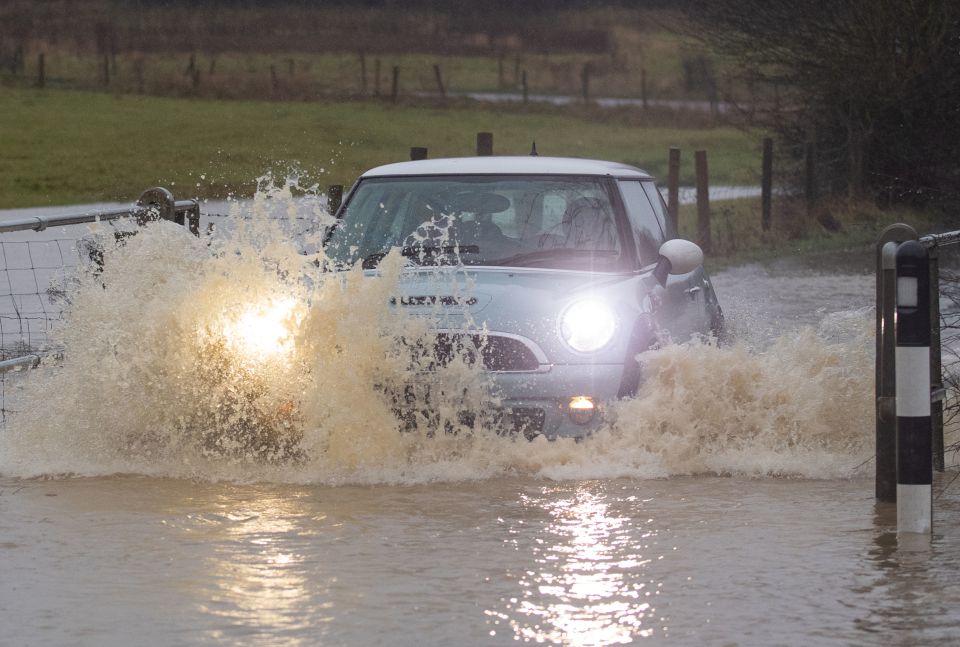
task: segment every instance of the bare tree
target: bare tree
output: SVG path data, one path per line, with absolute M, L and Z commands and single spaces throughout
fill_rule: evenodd
M 766 124 L 774 127 L 788 143 L 814 142 L 843 149 L 843 164 L 835 171 L 854 194 L 868 188 L 892 200 L 960 205 L 960 170 L 955 158 L 960 147 L 960 5 L 953 0 L 685 0 L 682 29 L 706 41 L 711 47 L 732 59 L 735 72 L 748 86 L 765 89 L 753 98 L 764 108 L 756 112 Z

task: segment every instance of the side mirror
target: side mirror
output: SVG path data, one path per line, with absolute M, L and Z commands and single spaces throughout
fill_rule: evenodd
M 668 275 L 687 274 L 703 264 L 703 252 L 697 244 L 683 239 L 673 239 L 663 243 L 659 249 L 660 258 L 654 272 L 655 278 L 664 286 Z

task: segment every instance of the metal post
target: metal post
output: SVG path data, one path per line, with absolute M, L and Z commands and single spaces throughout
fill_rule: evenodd
M 156 207 L 159 212 L 158 214 L 160 219 L 176 222 L 181 225 L 185 224 L 184 216 L 176 213 L 174 196 L 168 189 L 160 187 L 156 187 L 143 192 L 137 202 L 137 206 L 144 207 Z
M 199 237 L 200 233 L 200 207 L 199 202 L 195 202 L 194 205 L 185 211 L 186 219 L 189 231 L 195 236 Z
M 944 389 L 942 372 L 940 324 L 939 291 L 939 258 L 936 246 L 928 249 L 929 257 L 930 307 L 930 345 L 931 349 L 930 360 L 930 378 L 932 397 L 932 408 L 931 412 L 933 452 L 933 466 L 939 472 L 943 472 L 945 468 L 943 416 L 943 405 Z
M 672 147 L 669 149 L 668 172 L 668 216 L 670 221 L 668 229 L 672 227 L 672 235 L 679 236 L 679 182 L 681 151 L 680 147 Z
M 886 228 L 878 238 L 876 250 L 876 321 L 875 390 L 875 494 L 878 502 L 896 502 L 896 422 L 895 399 L 896 394 L 895 365 L 896 340 L 894 333 L 895 298 L 895 255 L 897 243 L 917 239 L 917 232 L 906 224 L 895 224 Z
M 897 522 L 899 533 L 930 533 L 932 522 L 932 445 L 931 422 L 930 355 L 931 338 L 929 257 L 926 247 L 918 241 L 908 241 L 898 246 L 896 254 L 896 389 L 897 433 Z

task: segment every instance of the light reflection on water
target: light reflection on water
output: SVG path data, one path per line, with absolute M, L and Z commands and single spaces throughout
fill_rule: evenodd
M 246 626 L 253 633 L 294 636 L 313 626 L 314 637 L 325 619 L 321 608 L 316 608 L 311 603 L 313 596 L 304 554 L 298 550 L 298 540 L 302 540 L 300 518 L 302 512 L 297 498 L 267 496 L 233 506 L 224 496 L 222 505 L 229 510 L 225 515 L 230 524 L 222 527 L 222 543 L 218 545 L 215 555 L 207 559 L 210 569 L 210 581 L 213 586 L 209 602 L 198 605 L 201 612 L 222 618 L 225 626 Z M 221 640 L 229 638 L 217 629 L 208 632 L 213 639 Z M 299 644 L 299 638 L 287 644 Z
M 960 630 L 960 487 L 940 495 L 935 510 L 936 535 L 915 547 L 896 537 L 890 511 L 874 515 L 873 482 L 730 478 L 619 479 L 555 482 L 528 478 L 405 487 L 342 487 L 222 484 L 147 478 L 113 478 L 21 481 L 0 478 L 0 634 L 4 644 L 169 644 L 370 645 L 512 644 L 617 645 L 649 639 L 652 644 L 784 644 L 857 645 L 889 644 L 950 643 Z
M 656 619 L 651 597 L 659 594 L 660 583 L 642 581 L 644 566 L 651 561 L 650 553 L 654 545 L 655 530 L 643 531 L 643 522 L 611 512 L 605 495 L 582 487 L 569 494 L 563 493 L 556 499 L 556 488 L 546 488 L 541 496 L 524 495 L 521 500 L 526 508 L 546 510 L 551 519 L 539 532 L 528 548 L 535 567 L 518 583 L 522 588 L 522 598 L 506 605 L 518 615 L 509 619 L 515 635 L 525 641 L 560 643 L 580 646 L 595 645 L 627 644 L 636 636 L 647 637 L 653 635 Z

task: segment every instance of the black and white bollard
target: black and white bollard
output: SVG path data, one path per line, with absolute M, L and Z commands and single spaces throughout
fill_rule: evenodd
M 916 240 L 901 243 L 896 252 L 896 402 L 897 426 L 897 524 L 899 533 L 932 533 L 932 450 L 930 356 L 931 327 L 930 310 L 929 258 L 927 249 Z

